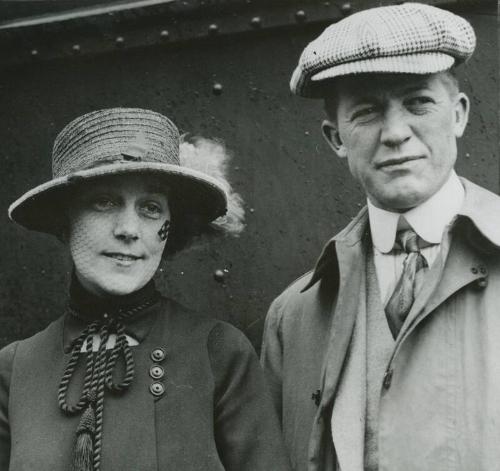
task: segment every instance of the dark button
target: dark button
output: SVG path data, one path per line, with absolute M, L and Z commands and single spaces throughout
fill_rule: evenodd
M 486 274 L 487 272 L 486 268 L 482 266 L 480 267 L 480 271 L 482 274 Z
M 488 279 L 485 277 L 483 278 L 479 278 L 481 279 L 476 280 L 476 286 L 480 289 L 484 289 L 487 287 L 488 283 Z
M 165 374 L 164 371 L 163 367 L 162 367 L 158 365 L 154 365 L 150 367 L 149 373 L 152 379 L 161 379 L 164 375 Z
M 393 370 L 391 369 L 392 370 L 387 370 L 384 375 L 383 382 L 383 386 L 385 389 L 389 389 L 391 385 L 393 374 Z
M 158 397 L 164 394 L 165 393 L 165 389 L 164 385 L 160 382 L 153 382 L 150 386 L 150 391 L 154 396 Z
M 471 270 L 471 271 L 473 274 L 477 274 L 478 273 L 478 269 L 476 267 L 472 267 Z
M 312 395 L 311 398 L 314 402 L 316 406 L 319 406 L 321 399 L 321 392 L 320 390 L 316 390 Z
M 151 353 L 151 359 L 156 362 L 160 362 L 164 360 L 166 355 L 165 350 L 162 348 L 155 348 Z

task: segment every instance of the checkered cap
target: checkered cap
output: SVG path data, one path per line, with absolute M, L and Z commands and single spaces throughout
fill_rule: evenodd
M 324 81 L 335 77 L 361 73 L 399 73 L 428 74 L 447 70 L 454 65 L 466 61 L 472 54 L 475 47 L 475 34 L 470 24 L 464 19 L 450 12 L 432 6 L 416 3 L 407 3 L 402 5 L 381 7 L 365 10 L 352 15 L 326 28 L 321 35 L 305 48 L 291 79 L 290 86 L 293 93 L 307 97 L 321 97 Z

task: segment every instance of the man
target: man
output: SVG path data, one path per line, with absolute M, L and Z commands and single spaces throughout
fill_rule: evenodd
M 273 302 L 266 321 L 262 358 L 282 422 L 283 432 L 295 471 L 421 470 L 500 470 L 500 198 L 455 174 L 456 142 L 465 130 L 469 108 L 469 98 L 459 90 L 454 68 L 469 58 L 476 44 L 473 29 L 464 19 L 440 9 L 418 3 L 364 10 L 329 27 L 304 50 L 291 81 L 291 90 L 298 95 L 324 98 L 327 117 L 322 126 L 324 136 L 336 154 L 347 161 L 353 177 L 363 186 L 368 204 L 345 229 L 326 244 L 314 271 L 298 279 Z

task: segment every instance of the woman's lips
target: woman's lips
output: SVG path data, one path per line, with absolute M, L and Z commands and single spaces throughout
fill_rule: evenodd
M 141 259 L 142 257 L 131 254 L 120 253 L 110 252 L 103 253 L 106 257 L 114 259 L 123 262 L 132 262 Z

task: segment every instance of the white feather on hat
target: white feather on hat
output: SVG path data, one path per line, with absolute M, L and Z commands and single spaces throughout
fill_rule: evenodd
M 222 230 L 229 235 L 237 236 L 242 232 L 245 226 L 244 222 L 245 212 L 241 196 L 233 190 L 227 178 L 229 163 L 232 157 L 222 141 L 196 136 L 189 138 L 186 133 L 181 138 L 179 152 L 180 161 L 181 165 L 203 173 L 212 177 L 223 185 L 227 195 L 227 213 L 211 222 L 212 226 Z

